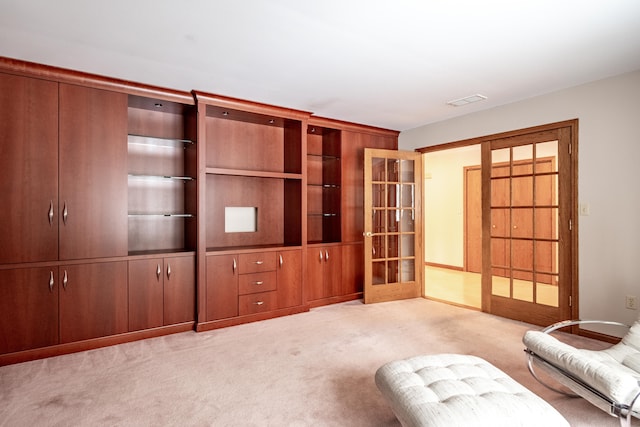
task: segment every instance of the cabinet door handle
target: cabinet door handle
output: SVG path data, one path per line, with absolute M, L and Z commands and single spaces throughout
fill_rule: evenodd
M 63 212 L 63 221 L 66 226 L 68 214 L 68 211 L 67 206 L 65 201 Z
M 237 262 L 235 257 L 233 258 L 232 269 L 233 273 L 235 274 L 237 267 Z
M 63 286 L 66 291 L 68 280 L 67 272 L 65 269 L 63 277 Z
M 260 265 L 261 265 L 265 262 L 261 261 L 255 261 L 255 264 Z
M 171 274 L 171 268 L 169 263 L 167 266 L 167 278 L 170 278 Z
M 157 279 L 160 279 L 161 273 L 162 272 L 161 268 L 159 264 L 157 264 L 157 269 L 156 271 Z
M 261 285 L 265 283 L 262 281 L 255 281 L 254 284 L 257 285 Z
M 327 250 L 325 250 L 325 262 L 328 262 L 329 260 L 329 255 Z
M 53 290 L 54 282 L 54 278 L 53 271 L 50 271 L 49 288 L 50 292 L 54 291 Z
M 50 226 L 53 224 L 54 212 L 53 203 L 54 202 L 50 201 L 50 207 L 48 213 L 48 218 Z
M 323 259 L 323 254 L 321 249 L 319 252 L 319 260 L 322 261 Z
M 253 303 L 255 305 L 256 305 L 260 306 L 264 304 L 264 301 L 258 301 Z
M 279 258 L 279 264 L 281 268 L 283 265 L 283 257 L 280 253 Z

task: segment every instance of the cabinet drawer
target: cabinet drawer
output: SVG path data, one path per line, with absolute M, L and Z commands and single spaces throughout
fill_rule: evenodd
M 239 275 L 239 294 L 249 294 L 276 290 L 277 279 L 275 270 L 270 272 L 265 272 Z
M 239 315 L 245 315 L 266 312 L 276 309 L 277 299 L 277 294 L 274 290 L 269 292 L 264 292 L 239 296 Z
M 276 271 L 276 252 L 257 252 L 255 253 L 239 254 L 239 274 L 244 274 L 268 271 Z

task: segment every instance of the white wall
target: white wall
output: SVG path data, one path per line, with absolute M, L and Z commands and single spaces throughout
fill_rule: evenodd
M 481 152 L 480 145 L 469 146 L 423 154 L 424 174 L 424 236 L 425 261 L 455 267 L 464 267 L 464 178 L 463 171 L 465 166 L 481 165 Z
M 399 139 L 399 149 L 407 150 L 577 118 L 579 122 L 579 203 L 589 205 L 590 215 L 577 217 L 579 228 L 579 297 L 580 317 L 584 319 L 606 319 L 630 323 L 638 318 L 639 311 L 624 309 L 625 295 L 640 295 L 640 189 L 636 188 L 640 180 L 640 70 L 634 72 L 598 81 L 568 89 L 402 132 Z

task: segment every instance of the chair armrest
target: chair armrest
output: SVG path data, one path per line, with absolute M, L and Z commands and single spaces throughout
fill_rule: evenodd
M 630 329 L 630 325 L 624 324 L 619 322 L 599 320 L 566 320 L 559 322 L 555 323 L 543 329 L 542 332 L 549 334 L 550 333 L 555 331 L 566 327 L 579 325 L 586 324 L 596 324 L 616 326 L 622 326 Z

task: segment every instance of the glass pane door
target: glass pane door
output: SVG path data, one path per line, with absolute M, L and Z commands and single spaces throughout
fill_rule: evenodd
M 421 296 L 421 268 L 422 262 L 420 217 L 421 213 L 420 195 L 421 173 L 421 157 L 419 153 L 366 149 L 365 157 L 365 302 L 375 302 Z

